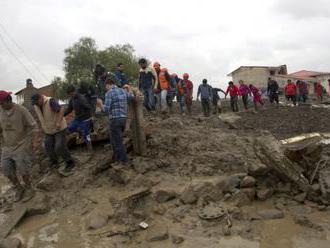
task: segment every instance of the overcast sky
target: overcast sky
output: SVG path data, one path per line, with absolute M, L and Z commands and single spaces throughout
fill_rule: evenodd
M 171 71 L 180 74 L 187 71 L 195 83 L 199 83 L 203 78 L 207 78 L 212 85 L 222 86 L 230 79 L 225 76 L 240 65 L 276 65 L 287 64 L 289 72 L 304 69 L 323 71 L 330 71 L 330 31 L 330 1 L 326 0 L 233 0 L 229 1 L 209 0 L 198 1 L 180 0 L 155 1 L 147 0 L 142 1 L 128 0 L 114 1 L 107 0 L 0 0 L 0 22 L 20 48 L 16 47 L 0 25 L 0 89 L 15 90 L 24 87 L 26 78 L 32 77 L 37 87 L 48 84 L 45 78 L 51 79 L 55 76 L 63 76 L 63 65 L 64 49 L 70 46 L 82 36 L 89 36 L 95 39 L 100 49 L 110 45 L 128 43 L 133 45 L 138 56 L 144 56 L 152 60 L 156 60 Z M 37 66 L 41 73 L 23 56 L 21 49 Z M 28 69 L 22 66 L 8 50 L 8 48 Z

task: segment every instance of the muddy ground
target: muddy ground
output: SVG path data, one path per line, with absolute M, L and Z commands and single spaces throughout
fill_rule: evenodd
M 178 115 L 166 116 L 146 115 L 146 123 L 151 131 L 148 141 L 148 154 L 142 158 L 130 154 L 132 165 L 125 168 L 110 164 L 111 150 L 106 143 L 96 144 L 94 159 L 88 162 L 82 147 L 71 150 L 79 164 L 71 177 L 62 177 L 55 172 L 45 177 L 39 174 L 37 165 L 33 168 L 34 184 L 37 189 L 37 196 L 28 203 L 15 204 L 0 214 L 3 220 L 21 209 L 27 209 L 27 214 L 10 234 L 11 239 L 15 237 L 21 240 L 24 247 L 94 247 L 184 247 L 195 248 L 199 247 L 258 248 L 321 248 L 330 247 L 330 209 L 326 204 L 319 201 L 311 201 L 293 184 L 286 182 L 262 166 L 255 143 L 256 138 L 273 135 L 278 139 L 288 138 L 306 132 L 329 132 L 328 117 L 330 110 L 323 108 L 299 107 L 295 108 L 285 107 L 274 108 L 269 106 L 258 112 L 241 112 L 237 115 L 226 115 L 232 119 L 238 119 L 232 125 L 216 116 L 205 118 L 199 114 L 191 117 Z M 8 194 L 8 182 L 1 176 L 0 185 L 4 195 Z M 145 230 L 138 225 L 143 221 L 149 226 Z M 315 191 L 319 191 L 316 184 Z

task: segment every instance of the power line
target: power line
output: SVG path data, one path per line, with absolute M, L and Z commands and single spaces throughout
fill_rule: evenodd
M 25 52 L 23 48 L 19 45 L 18 44 L 15 40 L 10 34 L 5 27 L 1 19 L 0 20 L 0 26 L 6 34 L 8 37 L 15 45 L 18 49 L 25 57 L 31 64 L 31 65 L 35 67 L 35 68 L 38 72 L 45 80 L 49 82 L 50 81 L 47 77 L 40 69 L 36 63 L 31 59 L 30 58 Z
M 28 74 L 29 75 L 31 75 L 36 79 L 35 75 L 31 72 L 27 66 L 19 59 L 6 43 L 6 42 L 0 32 L 0 38 L 3 44 L 7 50 L 16 60 L 25 70 Z

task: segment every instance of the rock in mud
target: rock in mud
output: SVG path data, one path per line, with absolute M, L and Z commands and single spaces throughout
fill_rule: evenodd
M 294 199 L 295 200 L 298 202 L 303 203 L 305 200 L 307 196 L 307 193 L 305 192 L 300 194 L 295 196 Z
M 252 176 L 262 176 L 266 175 L 269 171 L 269 168 L 265 165 L 261 163 L 257 164 L 250 164 L 248 168 L 248 174 Z
M 233 201 L 235 206 L 240 207 L 244 206 L 249 205 L 251 204 L 251 200 L 247 194 L 240 190 L 238 191 L 232 195 L 231 201 Z
M 240 181 L 239 177 L 235 176 L 230 176 L 226 178 L 217 183 L 216 187 L 217 186 L 223 193 L 235 193 L 233 192 L 237 191 L 237 187 L 240 185 Z
M 223 194 L 222 191 L 217 188 L 214 184 L 215 183 L 207 182 L 198 182 L 192 186 L 196 196 L 198 200 L 198 198 L 205 198 L 209 199 L 213 201 L 218 201 L 222 199 L 223 198 Z
M 291 191 L 291 185 L 292 184 L 288 183 L 279 182 L 277 186 L 276 191 L 279 193 L 290 193 Z
M 22 246 L 22 245 L 21 241 L 17 238 L 7 238 L 9 239 L 0 240 L 0 248 L 21 248 Z
M 242 191 L 240 192 L 242 192 L 247 195 L 251 202 L 252 201 L 255 199 L 256 192 L 255 188 L 244 188 L 240 190 Z
M 264 201 L 271 197 L 273 194 L 273 189 L 269 188 L 262 188 L 264 189 L 259 189 L 257 192 L 257 196 L 259 200 Z
M 184 242 L 184 238 L 181 236 L 175 234 L 171 234 L 171 239 L 173 244 L 182 244 L 180 243 Z
M 308 216 L 302 215 L 295 215 L 293 218 L 295 223 L 309 228 L 315 229 L 319 231 L 324 231 L 324 230 L 323 226 L 317 223 L 316 223 L 307 217 Z
M 242 181 L 240 183 L 240 187 L 243 188 L 247 188 L 254 187 L 254 186 L 256 183 L 256 179 L 254 177 L 250 176 L 245 176 L 247 177 L 244 177 Z
M 127 171 L 126 169 L 114 169 L 110 171 L 109 176 L 111 181 L 116 183 L 124 185 L 128 184 L 133 176 L 131 171 Z
M 258 211 L 258 215 L 262 217 L 262 218 L 267 220 L 272 219 L 280 219 L 284 218 L 284 213 L 282 211 L 275 209 L 266 209 L 268 210 L 264 210 Z
M 36 188 L 41 190 L 48 191 L 54 191 L 59 189 L 59 187 L 63 184 L 59 183 L 59 178 L 56 174 L 52 174 L 52 175 L 47 176 L 40 181 L 36 184 Z
M 161 241 L 165 240 L 169 238 L 168 231 L 167 227 L 162 225 L 157 225 L 148 229 L 147 240 L 148 241 L 150 242 Z
M 29 216 L 40 215 L 48 213 L 50 209 L 49 200 L 49 199 L 45 194 L 41 192 L 37 192 L 33 199 L 32 200 L 29 204 L 28 209 L 26 215 Z
M 243 216 L 241 208 L 237 207 L 231 207 L 233 208 L 229 209 L 229 213 L 230 213 L 233 219 L 240 220 L 244 217 Z
M 133 159 L 133 167 L 135 171 L 141 174 L 144 174 L 150 171 L 155 169 L 156 168 L 155 164 L 151 161 L 145 159 L 141 157 L 138 157 Z
M 108 220 L 109 216 L 103 213 L 101 213 L 97 211 L 94 211 L 88 215 L 86 222 L 86 228 L 89 230 L 93 230 L 101 228 L 107 225 Z
M 192 187 L 188 187 L 188 188 L 184 190 L 182 194 L 180 196 L 180 200 L 185 204 L 193 204 L 197 202 L 198 198 L 197 198 L 193 188 Z
M 142 174 L 137 174 L 139 175 L 135 176 L 133 183 L 133 186 L 138 187 L 145 187 L 150 188 L 158 184 L 159 184 L 159 180 L 152 178 L 148 178 Z
M 313 184 L 312 186 L 312 190 L 317 193 L 321 192 L 320 191 L 320 185 L 318 184 Z
M 158 191 L 154 193 L 154 198 L 157 202 L 162 203 L 169 201 L 175 198 L 176 198 L 177 194 L 174 191 L 170 190 L 158 190 Z

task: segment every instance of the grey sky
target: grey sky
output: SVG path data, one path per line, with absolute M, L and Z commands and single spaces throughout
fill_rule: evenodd
M 289 71 L 308 69 L 320 71 L 330 71 L 330 51 L 328 47 L 330 39 L 329 29 L 330 21 L 330 1 L 324 0 L 307 1 L 303 0 L 235 0 L 229 1 L 207 0 L 202 1 L 174 0 L 159 3 L 149 0 L 142 1 L 126 0 L 117 1 L 109 0 L 0 0 L 0 21 L 19 45 L 50 80 L 55 76 L 63 76 L 62 63 L 64 55 L 63 50 L 83 36 L 89 36 L 95 39 L 99 47 L 103 48 L 113 44 L 131 43 L 136 50 L 137 55 L 158 61 L 172 72 L 182 73 L 188 72 L 196 84 L 207 77 L 212 85 L 223 86 L 230 79 L 225 76 L 240 65 L 274 65 L 287 64 Z M 9 53 L 0 39 L 0 88 L 14 91 L 24 86 L 24 82 L 27 77 L 32 77 L 38 87 L 49 83 L 29 63 L 0 27 L 0 34 L 6 43 L 34 75 L 29 75 L 19 63 Z

